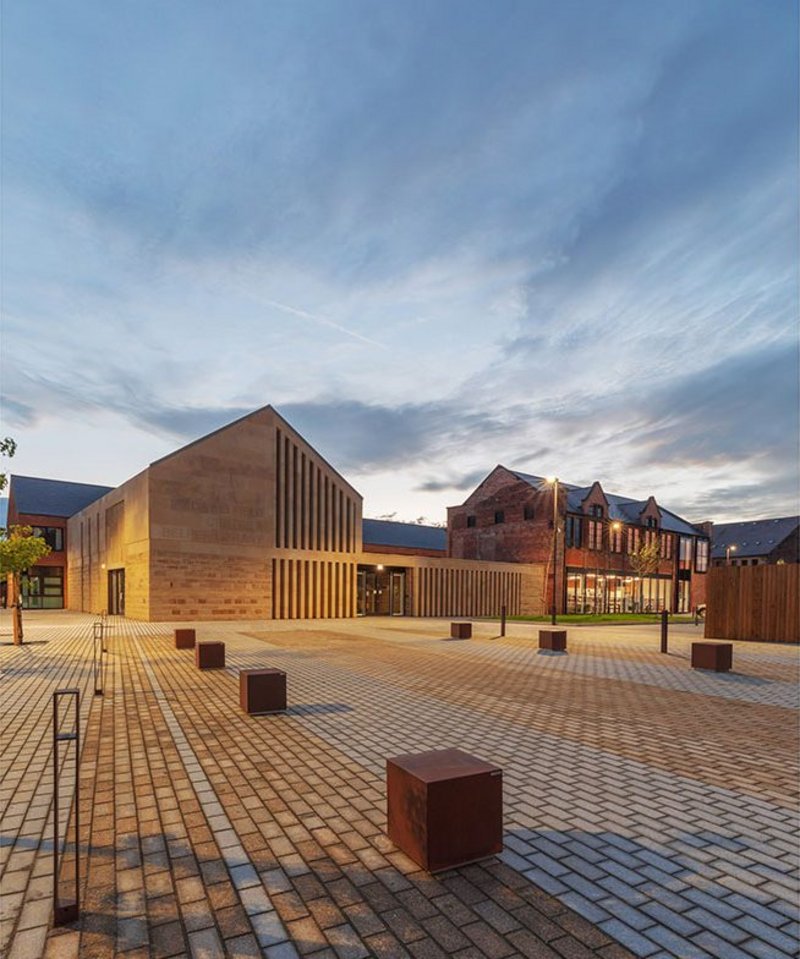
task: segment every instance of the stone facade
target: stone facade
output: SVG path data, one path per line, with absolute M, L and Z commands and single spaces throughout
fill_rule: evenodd
M 131 618 L 158 621 L 351 617 L 357 615 L 358 565 L 378 565 L 386 556 L 362 551 L 362 497 L 271 408 L 267 406 L 171 454 L 73 516 L 69 521 L 69 607 L 76 610 L 113 611 L 116 578 L 124 576 L 124 613 Z M 389 561 L 409 570 L 409 587 L 426 609 L 441 609 L 441 615 L 464 615 L 473 607 L 477 615 L 494 615 L 502 582 L 516 611 L 536 610 L 541 600 L 541 576 L 537 570 L 504 564 L 463 563 L 391 552 Z M 405 608 L 406 613 L 422 606 L 417 598 Z M 430 590 L 441 590 L 441 602 Z M 424 567 L 437 573 L 415 572 Z

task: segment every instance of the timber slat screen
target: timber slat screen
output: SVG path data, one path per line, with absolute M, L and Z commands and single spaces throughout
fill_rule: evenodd
M 356 550 L 358 514 L 357 505 L 317 463 L 314 458 L 278 429 L 276 433 L 275 464 L 275 546 L 283 549 L 343 552 L 351 552 Z
M 707 585 L 707 608 L 704 634 L 706 638 L 730 639 L 775 642 L 800 643 L 800 564 L 775 565 L 715 567 L 709 570 Z
M 509 615 L 518 615 L 521 611 L 522 575 L 517 572 L 503 572 L 491 570 L 470 570 L 459 568 L 435 567 L 423 567 L 415 570 L 414 616 L 499 616 L 502 607 L 506 605 Z

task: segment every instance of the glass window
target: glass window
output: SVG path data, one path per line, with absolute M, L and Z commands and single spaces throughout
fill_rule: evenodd
M 594 517 L 603 517 L 603 506 L 596 504 L 590 507 L 590 515 Z
M 599 521 L 589 521 L 588 528 L 588 548 L 592 550 L 598 550 L 602 549 L 602 536 L 603 524 Z
M 577 547 L 581 546 L 582 538 L 582 521 L 580 517 L 574 516 L 567 516 L 566 520 L 565 535 L 565 542 L 567 547 Z
M 535 515 L 534 507 L 531 505 L 524 505 L 523 515 L 525 520 L 533 520 Z
M 637 552 L 640 545 L 640 531 L 638 527 L 629 527 L 627 532 L 628 532 L 627 552 L 630 554 Z
M 21 576 L 20 581 L 22 606 L 26 609 L 63 609 L 63 569 L 59 567 L 39 567 L 35 566 Z
M 695 567 L 696 572 L 706 572 L 708 568 L 709 548 L 709 544 L 707 540 L 699 539 L 696 542 Z
M 661 536 L 661 556 L 665 559 L 671 559 L 673 554 L 673 538 L 670 534 L 662 533 Z
M 499 510 L 494 513 L 494 520 L 495 524 L 503 524 L 505 519 L 504 515 L 504 511 Z
M 466 524 L 468 528 L 474 528 L 476 525 L 476 515 L 468 515 L 466 519 Z
M 692 557 L 692 538 L 688 537 L 680 537 L 679 552 L 679 569 L 686 570 L 691 569 Z
M 624 531 L 621 524 L 616 524 L 616 528 L 613 524 L 609 529 L 609 547 L 611 552 L 619 553 L 622 552 L 623 536 Z
M 45 527 L 36 526 L 32 527 L 34 535 L 44 539 L 53 551 L 63 551 L 64 546 L 63 541 L 64 529 L 57 527 Z

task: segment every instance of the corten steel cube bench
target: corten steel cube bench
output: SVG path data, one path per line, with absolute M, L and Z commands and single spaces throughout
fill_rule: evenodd
M 472 635 L 472 624 L 463 622 L 451 622 L 451 638 L 460 639 L 469 639 Z
M 547 630 L 539 630 L 539 649 L 554 651 L 566 652 L 567 646 L 567 630 L 555 630 L 549 629 Z
M 195 661 L 198 669 L 225 668 L 225 644 L 222 642 L 198 642 L 195 648 Z
M 240 700 L 240 707 L 246 713 L 255 715 L 276 712 L 285 710 L 287 705 L 286 678 L 286 672 L 273 668 L 241 670 L 239 674 Z
M 431 873 L 459 866 L 500 853 L 503 847 L 502 828 L 502 769 L 457 749 L 444 749 L 387 759 L 387 805 L 389 838 L 416 863 Z
M 729 671 L 732 667 L 732 657 L 733 643 L 693 642 L 691 646 L 691 667 L 697 669 L 703 669 L 717 671 Z
M 196 642 L 196 633 L 195 629 L 189 628 L 179 628 L 174 630 L 174 644 L 176 649 L 190 649 L 195 648 Z

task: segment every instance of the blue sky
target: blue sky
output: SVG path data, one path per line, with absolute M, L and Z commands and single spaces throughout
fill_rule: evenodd
M 691 519 L 728 520 L 798 512 L 798 15 L 795 0 L 658 0 L 350 2 L 346 0 L 30 3 L 12 0 L 3 6 L 2 430 L 19 440 L 14 472 L 116 485 L 170 450 L 268 402 L 278 408 L 365 495 L 365 514 L 439 520 L 497 463 L 578 483 L 599 479 L 609 491 L 656 498 Z

